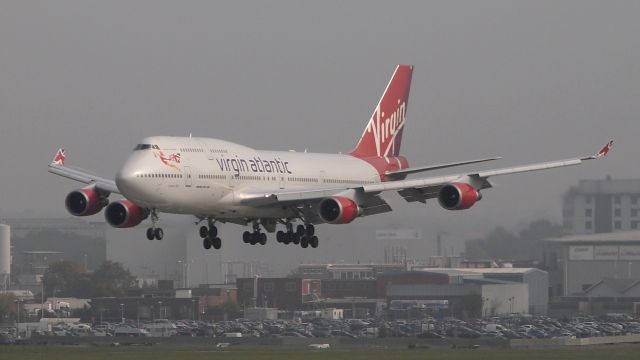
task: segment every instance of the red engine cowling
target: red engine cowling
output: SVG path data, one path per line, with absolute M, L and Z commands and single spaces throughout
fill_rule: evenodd
M 65 205 L 68 212 L 75 216 L 88 216 L 93 215 L 101 211 L 108 203 L 108 198 L 93 187 L 91 186 L 72 191 L 65 197 Z
M 482 198 L 481 193 L 473 186 L 467 183 L 452 183 L 444 186 L 439 190 L 438 198 L 440 205 L 447 210 L 463 210 L 469 208 Z
M 349 223 L 355 219 L 361 212 L 361 210 L 357 204 L 350 198 L 339 196 L 324 198 L 320 203 L 318 209 L 319 215 L 324 222 L 335 224 L 344 224 Z
M 105 211 L 105 217 L 107 222 L 112 226 L 118 228 L 124 228 L 133 227 L 139 224 L 148 217 L 149 213 L 148 209 L 140 207 L 130 201 L 125 199 L 125 200 L 116 201 L 108 205 Z

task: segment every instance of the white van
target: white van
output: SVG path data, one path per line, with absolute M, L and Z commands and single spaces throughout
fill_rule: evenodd
M 500 331 L 505 331 L 508 329 L 502 325 L 498 324 L 487 324 L 485 327 L 485 331 L 489 331 L 493 332 Z

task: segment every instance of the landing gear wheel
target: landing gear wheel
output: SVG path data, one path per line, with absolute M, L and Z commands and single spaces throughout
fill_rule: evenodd
M 209 237 L 205 237 L 203 240 L 203 245 L 204 249 L 205 249 L 209 250 L 212 246 L 212 242 L 210 238 Z
M 282 242 L 286 245 L 290 244 L 293 240 L 292 233 L 286 232 L 285 232 L 283 236 L 283 240 Z
M 155 238 L 158 240 L 162 240 L 164 234 L 162 228 L 156 228 L 154 232 Z
M 309 240 L 309 245 L 313 248 L 317 248 L 319 244 L 319 241 L 317 236 L 311 236 Z
M 315 233 L 315 229 L 314 225 L 310 224 L 309 223 L 306 227 L 306 235 L 310 237 L 314 235 Z
M 200 237 L 204 239 L 205 238 L 209 235 L 209 229 L 205 226 L 201 226 L 199 230 L 199 233 Z
M 307 248 L 309 246 L 309 242 L 307 238 L 305 237 L 304 237 L 300 239 L 300 244 L 302 248 Z
M 296 234 L 300 237 L 304 235 L 305 233 L 305 227 L 302 225 L 298 225 L 296 229 Z
M 215 249 L 220 249 L 221 247 L 221 239 L 218 237 L 214 238 L 211 241 L 214 248 Z
M 284 241 L 285 233 L 282 231 L 278 231 L 276 234 L 276 239 L 278 243 L 284 243 Z
M 291 233 L 291 237 L 292 241 L 291 241 L 292 243 L 297 245 L 301 243 L 301 238 L 295 233 Z
M 251 237 L 251 233 L 249 231 L 245 231 L 244 233 L 243 231 L 243 242 L 246 243 L 250 243 Z
M 148 240 L 153 240 L 155 239 L 155 235 L 154 230 L 153 228 L 148 228 L 146 232 L 146 236 Z
M 208 230 L 208 235 L 213 238 L 217 237 L 218 233 L 218 230 L 216 226 L 211 225 Z
M 260 232 L 258 236 L 260 245 L 265 245 L 267 242 L 267 238 L 266 234 Z

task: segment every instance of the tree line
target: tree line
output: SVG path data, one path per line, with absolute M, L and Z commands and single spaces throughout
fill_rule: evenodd
M 563 236 L 563 227 L 548 220 L 536 220 L 528 225 L 526 228 L 517 233 L 512 232 L 502 227 L 496 227 L 484 237 L 475 239 L 467 240 L 465 246 L 465 254 L 468 259 L 491 259 L 514 260 L 530 260 L 540 253 L 541 246 L 544 239 Z
M 136 285 L 136 278 L 118 262 L 106 261 L 97 269 L 92 272 L 87 271 L 83 265 L 68 260 L 51 263 L 43 278 L 44 293 L 45 297 L 69 297 L 84 298 L 107 297 L 121 297 L 125 296 L 128 290 Z

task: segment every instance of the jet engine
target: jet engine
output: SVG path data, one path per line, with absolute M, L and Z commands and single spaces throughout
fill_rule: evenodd
M 344 224 L 349 223 L 355 219 L 361 212 L 361 210 L 357 204 L 350 198 L 339 196 L 329 197 L 322 200 L 319 205 L 319 215 L 322 220 L 327 223 L 338 224 Z
M 92 186 L 83 188 L 70 192 L 65 199 L 65 205 L 68 212 L 75 216 L 88 216 L 93 215 L 101 211 L 108 203 L 108 194 L 106 195 L 102 193 Z
M 442 187 L 439 192 L 438 197 L 439 202 L 442 207 L 448 210 L 463 210 L 469 208 L 482 198 L 481 193 L 473 186 L 467 183 L 451 183 Z
M 105 211 L 105 217 L 107 222 L 112 226 L 118 228 L 124 228 L 133 227 L 139 224 L 148 217 L 149 213 L 148 209 L 140 207 L 130 201 L 125 199 L 125 200 L 116 201 L 108 205 Z

